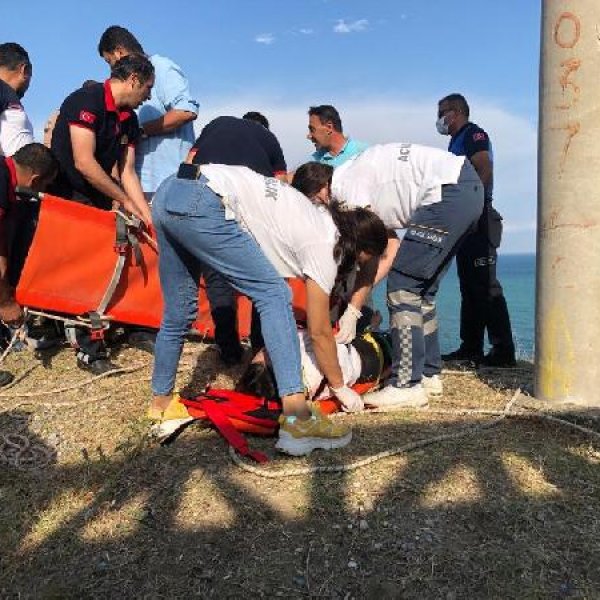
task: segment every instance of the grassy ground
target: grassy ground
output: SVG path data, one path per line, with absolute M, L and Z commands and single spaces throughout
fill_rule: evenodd
M 192 425 L 172 444 L 163 448 L 148 441 L 145 416 L 150 368 L 147 354 L 124 348 L 115 360 L 132 371 L 84 384 L 89 377 L 75 368 L 72 353 L 64 349 L 39 363 L 28 353 L 12 353 L 4 363 L 18 374 L 38 365 L 13 387 L 0 391 L 0 585 L 0 598 L 332 598 L 417 599 L 600 598 L 600 456 L 598 440 L 548 421 L 519 418 L 507 420 L 495 428 L 375 462 L 368 467 L 339 474 L 309 474 L 294 478 L 266 479 L 242 471 L 230 461 L 223 441 L 215 432 Z M 430 411 L 345 417 L 354 427 L 355 440 L 347 449 L 333 453 L 314 453 L 308 460 L 275 457 L 270 439 L 252 439 L 252 445 L 273 455 L 269 471 L 295 466 L 347 464 L 409 442 L 457 431 L 490 417 L 443 415 Z M 515 371 L 445 376 L 446 395 L 433 408 L 503 408 L 518 387 L 531 387 L 531 365 L 524 363 Z M 216 354 L 203 344 L 190 344 L 182 362 L 181 383 L 197 389 L 216 378 Z M 600 431 L 597 415 L 578 415 L 580 423 Z M 230 385 L 237 372 L 233 369 L 217 377 L 217 384 Z M 76 390 L 50 393 L 77 384 Z

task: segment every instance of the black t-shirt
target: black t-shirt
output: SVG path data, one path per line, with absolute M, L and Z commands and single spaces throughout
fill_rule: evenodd
M 9 168 L 7 161 L 12 159 L 10 159 L 0 156 L 0 218 L 4 218 L 11 209 L 12 204 L 16 201 L 14 176 Z
M 490 160 L 493 165 L 493 151 L 490 139 L 486 131 L 474 123 L 468 122 L 450 139 L 448 150 L 454 154 L 467 157 L 470 161 L 472 156 L 479 152 L 484 151 L 488 151 Z M 493 183 L 486 187 L 485 192 L 486 199 L 491 199 L 493 194 Z
M 60 173 L 55 184 L 51 189 L 56 194 L 66 198 L 86 201 L 100 208 L 108 210 L 112 207 L 112 201 L 89 184 L 79 171 L 75 168 L 71 141 L 70 126 L 84 127 L 94 132 L 96 139 L 95 158 L 105 172 L 110 175 L 114 166 L 120 159 L 124 150 L 138 140 L 140 133 L 137 117 L 133 111 L 116 109 L 109 82 L 79 88 L 67 97 L 61 106 L 52 137 L 52 149 L 60 164 Z
M 228 116 L 221 116 L 208 123 L 203 129 L 193 147 L 196 153 L 193 159 L 193 164 L 207 164 L 211 163 L 235 166 L 245 166 L 264 176 L 271 177 L 276 174 L 288 171 L 281 147 L 275 135 L 263 126 L 255 121 Z

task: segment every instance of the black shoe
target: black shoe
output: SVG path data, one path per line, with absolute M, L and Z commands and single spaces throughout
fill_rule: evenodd
M 4 370 L 0 371 L 0 387 L 3 387 L 11 383 L 14 379 L 14 375 L 7 371 L 2 371 Z
M 462 346 L 456 350 L 447 354 L 441 356 L 442 360 L 447 361 L 468 361 L 477 364 L 483 359 L 483 352 L 477 352 L 466 349 Z
M 80 369 L 88 371 L 95 375 L 99 375 L 119 369 L 120 367 L 112 363 L 107 359 L 98 359 L 87 362 L 80 358 L 77 358 L 77 365 Z
M 128 345 L 130 346 L 149 353 L 154 354 L 157 333 L 153 331 L 132 331 L 127 338 Z
M 511 368 L 516 367 L 516 362 L 514 350 L 507 350 L 496 348 L 492 348 L 488 354 L 480 361 L 480 366 L 484 367 L 505 368 Z

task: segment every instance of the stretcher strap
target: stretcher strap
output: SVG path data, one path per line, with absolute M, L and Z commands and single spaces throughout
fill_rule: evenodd
M 115 250 L 117 253 L 117 259 L 111 279 L 98 306 L 95 311 L 98 315 L 103 315 L 120 281 L 126 260 L 127 249 L 129 244 L 129 239 L 127 229 L 127 225 L 124 216 L 117 212 L 115 216 L 116 231 Z
M 258 451 L 250 449 L 244 436 L 234 428 L 224 410 L 220 407 L 218 403 L 212 400 L 204 399 L 200 403 L 206 414 L 206 416 L 226 440 L 240 455 L 249 457 L 260 463 L 268 462 L 268 457 L 264 454 Z M 243 413 L 240 413 L 240 418 L 244 418 Z

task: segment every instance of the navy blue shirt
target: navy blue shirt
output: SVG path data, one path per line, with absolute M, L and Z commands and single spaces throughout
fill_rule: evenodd
M 448 151 L 459 156 L 466 156 L 470 161 L 473 155 L 481 151 L 488 151 L 490 160 L 493 166 L 493 151 L 491 142 L 488 135 L 484 130 L 474 123 L 468 122 L 450 139 Z M 493 187 L 493 182 L 489 187 L 485 189 L 485 195 L 487 199 L 492 197 Z
M 51 188 L 54 193 L 65 198 L 88 202 L 101 209 L 110 210 L 112 206 L 112 200 L 90 185 L 80 172 L 75 168 L 70 131 L 70 126 L 74 126 L 86 128 L 94 132 L 96 143 L 94 157 L 106 173 L 110 175 L 114 166 L 121 158 L 128 145 L 133 145 L 138 140 L 140 133 L 137 117 L 133 111 L 120 110 L 116 107 L 108 79 L 104 84 L 91 85 L 79 89 L 68 96 L 61 106 L 52 137 L 51 149 L 60 163 L 60 172 L 55 185 Z
M 245 166 L 266 177 L 270 177 L 287 171 L 287 167 L 281 147 L 275 135 L 261 124 L 251 120 L 238 118 L 230 116 L 221 116 L 208 123 L 203 129 L 192 149 L 195 153 L 192 163 L 197 164 L 221 164 L 233 166 Z

